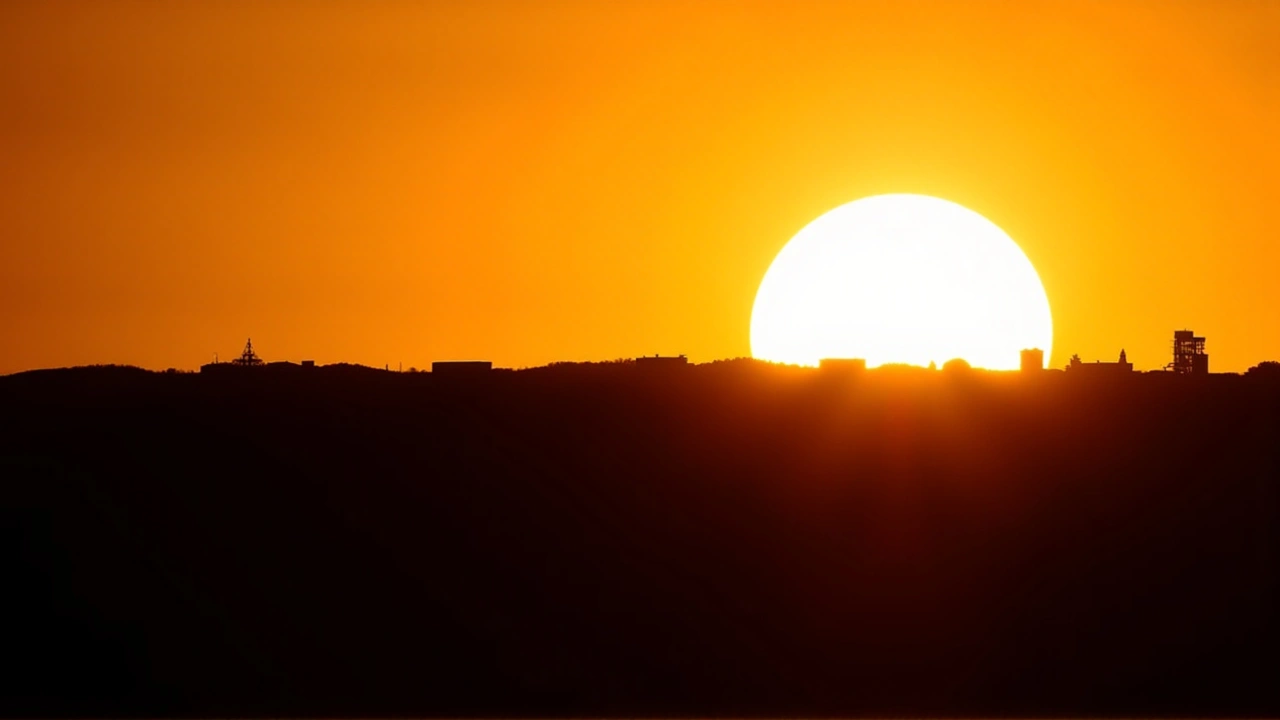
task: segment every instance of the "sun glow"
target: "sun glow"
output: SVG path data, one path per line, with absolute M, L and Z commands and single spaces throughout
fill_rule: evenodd
M 1042 348 L 1047 363 L 1051 351 L 1052 321 L 1047 295 L 1032 264 L 1011 237 L 980 215 L 952 202 L 922 195 L 896 194 L 869 197 L 832 209 L 806 226 L 778 253 L 759 286 L 752 313 L 750 337 L 753 356 L 765 360 L 813 366 L 824 358 L 865 358 L 868 368 L 892 362 L 925 365 L 962 357 L 973 366 L 990 369 L 1017 369 L 1021 348 Z

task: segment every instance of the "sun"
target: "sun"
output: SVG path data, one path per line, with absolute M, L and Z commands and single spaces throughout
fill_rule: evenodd
M 867 197 L 830 210 L 802 229 L 778 254 L 759 285 L 751 317 L 750 339 L 753 357 L 771 361 L 813 366 L 825 358 L 863 358 L 869 368 L 888 363 L 926 365 L 961 357 L 975 367 L 998 370 L 1019 368 L 1019 350 L 1039 347 L 1048 361 L 1052 342 L 1052 320 L 1047 295 L 1034 267 L 1016 243 L 1000 228 L 977 213 L 949 201 L 923 195 L 893 194 Z

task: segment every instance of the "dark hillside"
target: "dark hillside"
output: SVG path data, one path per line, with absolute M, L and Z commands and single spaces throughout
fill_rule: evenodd
M 727 362 L 652 373 L 632 365 L 564 366 L 453 379 L 352 368 L 266 368 L 208 376 L 100 368 L 0 377 L 0 523 L 6 623 L 0 709 L 10 715 L 901 715 L 1276 715 L 1280 701 L 1280 384 L 1274 377 L 1136 377 L 1099 384 L 1053 372 L 1037 378 L 969 372 L 874 371 L 852 380 L 746 362 Z

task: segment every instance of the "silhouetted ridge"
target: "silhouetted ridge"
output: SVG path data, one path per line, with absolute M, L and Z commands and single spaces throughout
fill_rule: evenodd
M 575 364 L 454 378 L 353 366 L 243 368 L 241 373 L 169 374 L 110 367 L 0 377 L 0 464 L 6 617 L 18 618 L 4 642 L 12 664 L 0 678 L 0 695 L 13 715 L 608 716 L 879 715 L 1275 715 L 1280 673 L 1280 378 L 1265 368 L 1240 376 L 1017 374 L 892 368 L 840 374 L 742 359 L 649 372 L 631 363 Z

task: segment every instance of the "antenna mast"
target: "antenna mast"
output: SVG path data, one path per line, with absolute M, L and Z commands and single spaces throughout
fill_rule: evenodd
M 254 352 L 250 338 L 247 342 L 241 356 L 232 363 L 243 366 L 259 366 L 264 363 Z

